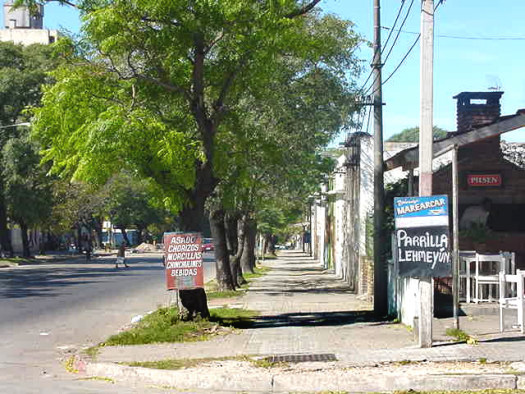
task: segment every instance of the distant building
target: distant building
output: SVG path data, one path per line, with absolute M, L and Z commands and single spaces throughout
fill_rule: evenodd
M 14 9 L 11 1 L 4 2 L 4 14 L 3 27 L 0 31 L 0 41 L 6 42 L 10 41 L 16 44 L 28 45 L 33 44 L 50 44 L 55 42 L 58 38 L 58 30 L 53 30 L 43 29 L 43 22 L 44 10 L 42 5 L 37 6 L 38 12 L 32 16 L 27 7 L 21 7 Z

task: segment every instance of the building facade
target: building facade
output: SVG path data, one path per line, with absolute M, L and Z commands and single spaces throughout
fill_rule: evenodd
M 58 31 L 45 29 L 43 27 L 44 10 L 42 5 L 37 5 L 37 12 L 32 15 L 27 7 L 23 7 L 13 8 L 13 3 L 10 1 L 6 1 L 3 8 L 4 14 L 3 29 L 0 29 L 0 41 L 7 42 L 11 41 L 16 44 L 26 45 L 37 44 L 42 44 L 46 45 L 54 43 L 58 38 Z

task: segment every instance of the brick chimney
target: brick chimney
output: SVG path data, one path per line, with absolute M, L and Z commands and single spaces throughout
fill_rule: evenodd
M 468 131 L 481 126 L 493 123 L 501 116 L 500 98 L 504 92 L 462 92 L 452 98 L 457 99 L 457 132 L 460 133 Z

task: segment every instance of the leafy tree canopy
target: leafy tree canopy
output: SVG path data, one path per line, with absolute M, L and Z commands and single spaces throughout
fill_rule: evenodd
M 250 123 L 263 131 L 272 118 L 280 121 L 275 135 L 289 127 L 288 142 L 294 139 L 297 146 L 312 139 L 317 143 L 328 140 L 344 118 L 340 106 L 351 86 L 346 81 L 347 75 L 360 67 L 353 54 L 360 38 L 351 32 L 351 23 L 311 12 L 318 0 L 307 3 L 295 0 L 246 2 L 236 0 L 206 1 L 178 1 L 104 2 L 88 0 L 74 3 L 83 10 L 83 38 L 75 44 L 65 39 L 57 46 L 69 63 L 54 73 L 58 84 L 46 90 L 42 107 L 35 112 L 35 133 L 44 144 L 45 160 L 51 160 L 57 173 L 102 184 L 121 168 L 129 168 L 156 184 L 167 205 L 176 210 L 188 205 L 198 208 L 201 201 L 208 197 L 227 171 L 223 169 L 231 160 L 215 161 L 214 156 L 226 157 L 228 153 L 223 144 L 236 149 L 246 147 L 240 135 L 249 128 L 229 129 L 245 116 L 256 117 L 260 102 L 266 105 L 263 121 Z M 265 154 L 283 155 L 283 150 L 274 151 L 271 146 L 282 142 L 267 135 Z M 308 129 L 294 123 L 301 117 L 308 119 L 310 135 L 303 133 Z M 336 94 L 325 97 L 316 78 Z M 318 130 L 311 126 L 317 121 L 324 126 Z M 302 134 L 293 135 L 297 127 L 303 127 Z M 339 115 L 334 117 L 332 107 L 338 107 Z M 339 102 L 329 102 L 337 94 Z M 291 97 L 286 90 L 295 91 Z M 315 90 L 308 87 L 318 84 Z

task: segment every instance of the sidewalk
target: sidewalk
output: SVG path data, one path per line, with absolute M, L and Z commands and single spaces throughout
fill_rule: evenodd
M 372 306 L 349 292 L 344 283 L 322 269 L 319 263 L 299 252 L 283 251 L 278 259 L 265 262 L 272 269 L 269 273 L 255 281 L 246 295 L 231 308 L 236 306 L 259 311 L 260 315 L 253 327 L 227 336 L 220 336 L 205 342 L 112 347 L 103 348 L 95 361 L 82 365 L 88 374 L 129 380 L 134 383 L 146 382 L 186 388 L 198 388 L 208 390 L 284 391 L 293 389 L 299 391 L 334 390 L 349 389 L 348 382 L 361 382 L 361 386 L 351 385 L 351 391 L 375 391 L 436 388 L 441 387 L 514 388 L 523 384 L 517 376 L 522 364 L 513 364 L 513 374 L 508 374 L 510 366 L 490 362 L 516 362 L 525 360 L 525 340 L 515 332 L 507 333 L 503 337 L 499 332 L 497 315 L 466 316 L 461 319 L 461 328 L 479 341 L 478 345 L 454 344 L 445 334 L 446 328 L 452 326 L 452 319 L 436 319 L 434 325 L 434 348 L 418 349 L 411 331 L 404 325 L 375 320 L 371 311 Z M 220 360 L 198 367 L 174 371 L 165 371 L 127 367 L 116 363 L 191 358 L 226 358 L 241 355 L 271 357 L 275 360 L 293 361 L 288 366 L 267 369 L 257 368 L 237 360 Z M 461 378 L 454 374 L 462 371 Z M 480 362 L 474 366 L 469 362 Z

